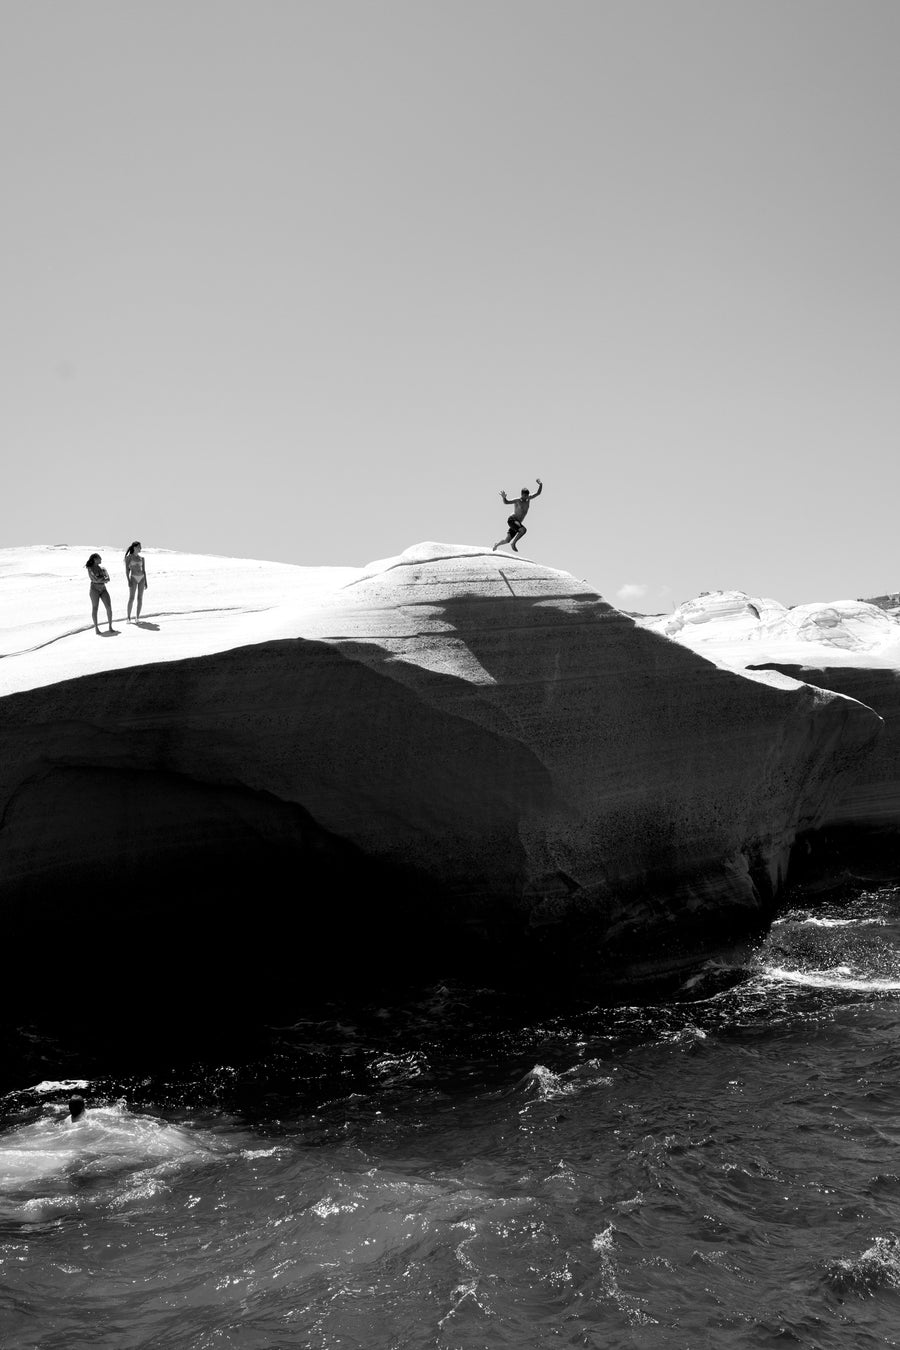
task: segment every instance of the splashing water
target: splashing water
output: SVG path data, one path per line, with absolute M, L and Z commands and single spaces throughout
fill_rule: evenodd
M 876 1238 L 872 1245 L 857 1258 L 836 1260 L 829 1266 L 827 1276 L 832 1288 L 840 1295 L 870 1296 L 883 1289 L 900 1290 L 900 1239 L 892 1233 Z
M 792 1343 L 830 1350 L 894 1344 L 900 1271 L 900 1112 L 900 895 L 862 891 L 849 906 L 788 910 L 744 969 L 717 970 L 672 1001 L 645 1006 L 547 1008 L 488 991 L 443 985 L 393 1008 L 337 1008 L 268 1031 L 256 1055 L 176 1068 L 135 1064 L 133 1078 L 109 1079 L 68 1048 L 65 1062 L 77 1069 L 7 1094 L 0 1143 L 0 1345 L 93 1346 L 103 1350 L 155 1344 L 194 1350 L 291 1346 L 472 1350 L 560 1346 L 754 1347 Z M 67 1125 L 64 1098 L 80 1088 L 90 1103 L 83 1122 Z

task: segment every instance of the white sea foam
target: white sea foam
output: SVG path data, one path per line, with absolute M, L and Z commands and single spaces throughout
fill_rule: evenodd
M 884 921 L 867 919 L 862 920 L 858 919 L 833 919 L 821 917 L 811 917 L 801 921 L 807 925 L 825 928 L 838 928 L 864 925 L 869 926 L 875 923 L 881 923 Z
M 885 927 L 888 921 L 884 914 L 875 913 L 855 914 L 849 917 L 832 917 L 825 914 L 800 911 L 791 911 L 773 920 L 771 927 L 776 928 L 787 926 L 794 928 L 805 927 L 814 927 L 827 929 L 838 928 L 852 928 Z
M 43 1080 L 27 1090 L 40 1095 L 59 1092 L 64 1093 L 87 1089 L 89 1085 L 88 1079 L 66 1079 L 64 1080 Z
M 541 1064 L 536 1064 L 520 1081 L 519 1086 L 535 1092 L 537 1101 L 545 1102 L 578 1093 L 588 1087 L 610 1085 L 612 1080 L 603 1070 L 602 1060 L 592 1059 L 576 1065 L 569 1069 L 558 1073 Z
M 900 1239 L 892 1232 L 875 1239 L 871 1247 L 855 1258 L 833 1261 L 828 1269 L 828 1280 L 838 1292 L 845 1295 L 851 1293 L 861 1297 L 869 1297 L 881 1288 L 900 1289 Z
M 17 1128 L 0 1138 L 0 1195 L 14 1195 L 45 1188 L 51 1183 L 64 1186 L 74 1177 L 96 1177 L 145 1168 L 208 1152 L 211 1146 L 209 1137 L 203 1132 L 189 1130 L 149 1117 L 133 1115 L 120 1105 L 89 1108 L 77 1122 L 57 1113 Z
M 814 988 L 830 988 L 855 992 L 900 992 L 900 980 L 854 976 L 850 967 L 840 966 L 822 970 L 809 970 L 789 969 L 782 967 L 771 967 L 760 973 L 761 977 L 770 982 L 782 982 Z

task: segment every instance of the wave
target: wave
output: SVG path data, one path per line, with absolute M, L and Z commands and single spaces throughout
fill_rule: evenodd
M 809 926 L 827 928 L 860 927 L 865 926 L 883 926 L 886 920 L 879 918 L 862 918 L 837 919 L 815 916 L 777 920 L 773 927 L 790 921 L 798 926 Z
M 850 992 L 879 993 L 900 992 L 900 979 L 887 979 L 853 975 L 852 968 L 843 965 L 827 969 L 793 969 L 776 966 L 767 968 L 760 972 L 760 978 L 771 983 L 788 983 L 813 988 L 842 990 Z
M 78 1207 L 93 1186 L 102 1189 L 104 1181 L 115 1183 L 127 1177 L 140 1178 L 141 1193 L 150 1193 L 166 1172 L 188 1161 L 196 1161 L 223 1147 L 205 1131 L 188 1129 L 150 1117 L 131 1114 L 121 1103 L 113 1106 L 89 1108 L 79 1120 L 72 1122 L 64 1108 L 56 1106 L 38 1120 L 17 1127 L 0 1137 L 0 1215 L 31 1221 Z
M 86 1090 L 89 1086 L 89 1081 L 85 1079 L 64 1079 L 62 1080 L 43 1080 L 25 1091 L 25 1093 L 33 1093 L 39 1096 L 46 1095 L 50 1093 L 71 1093 Z
M 604 1067 L 601 1060 L 594 1059 L 560 1072 L 555 1072 L 541 1064 L 535 1064 L 518 1083 L 517 1088 L 526 1092 L 537 1102 L 546 1102 L 579 1093 L 587 1087 L 612 1085 L 612 1078 L 605 1072 L 600 1072 Z
M 696 1051 L 708 1038 L 708 1033 L 701 1027 L 692 1022 L 688 1022 L 679 1028 L 662 1030 L 659 1036 L 659 1043 L 681 1048 L 691 1051 Z
M 832 1288 L 840 1295 L 852 1294 L 866 1298 L 883 1289 L 900 1289 L 900 1239 L 892 1232 L 884 1236 L 876 1238 L 872 1246 L 855 1259 L 841 1259 L 831 1263 L 827 1270 L 827 1279 Z

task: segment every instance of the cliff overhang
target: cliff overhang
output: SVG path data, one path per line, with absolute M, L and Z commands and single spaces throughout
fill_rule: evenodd
M 0 894 L 6 930 L 18 951 L 40 943 L 48 981 L 64 984 L 68 972 L 118 959 L 143 980 L 155 972 L 228 990 L 248 982 L 336 989 L 377 972 L 436 972 L 450 964 L 502 971 L 505 961 L 532 972 L 557 962 L 611 983 L 676 970 L 761 924 L 783 885 L 795 841 L 817 830 L 855 781 L 877 741 L 882 719 L 864 703 L 776 672 L 734 670 L 638 625 L 568 573 L 477 549 L 427 543 L 358 572 L 308 581 L 255 574 L 252 605 L 234 592 L 235 570 L 219 568 L 230 631 L 209 633 L 211 605 L 152 615 L 132 664 L 85 631 L 65 635 L 64 675 L 34 683 L 34 664 L 17 655 L 22 684 L 0 700 Z M 166 566 L 156 565 L 154 591 L 166 593 Z M 179 578 L 190 575 L 191 559 L 177 554 Z M 218 584 L 203 572 L 208 603 Z

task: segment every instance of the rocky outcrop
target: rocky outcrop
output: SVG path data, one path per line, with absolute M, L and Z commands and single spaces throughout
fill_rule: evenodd
M 738 640 L 757 640 L 764 625 L 780 622 L 789 611 L 778 601 L 750 596 L 734 590 L 707 592 L 678 606 L 672 613 L 639 619 L 642 626 L 692 646 L 699 646 L 709 641 Z
M 738 670 L 775 670 L 818 687 L 852 697 L 877 710 L 884 722 L 883 734 L 858 775 L 846 783 L 821 822 L 814 852 L 825 856 L 825 869 L 836 877 L 850 859 L 855 875 L 868 864 L 900 874 L 900 619 L 878 603 L 854 600 L 806 604 L 791 609 L 738 592 L 715 592 L 686 603 L 671 615 L 647 619 L 645 625 Z M 760 616 L 759 622 L 735 623 L 734 614 L 751 615 L 755 610 Z
M 728 661 L 733 651 L 735 664 L 741 665 L 743 653 L 763 646 L 786 650 L 801 644 L 874 654 L 900 647 L 900 623 L 893 615 L 874 603 L 856 600 L 804 604 L 789 608 L 777 601 L 731 590 L 707 592 L 678 606 L 671 614 L 650 616 L 639 619 L 642 627 L 676 640 L 694 649 L 714 651 Z
M 20 657 L 23 688 L 0 700 L 0 883 L 6 932 L 19 947 L 51 933 L 77 967 L 98 946 L 147 967 L 149 949 L 164 971 L 177 951 L 182 971 L 196 976 L 207 941 L 226 989 L 256 961 L 336 986 L 367 962 L 460 959 L 474 951 L 568 950 L 610 974 L 672 967 L 757 920 L 782 884 L 794 839 L 830 814 L 874 746 L 881 720 L 862 703 L 771 672 L 739 673 L 637 625 L 572 576 L 525 560 L 461 547 L 429 544 L 315 588 L 315 603 L 303 605 L 300 582 L 285 600 L 282 576 L 267 597 L 259 576 L 241 628 L 236 572 L 227 569 L 230 646 L 204 628 L 216 606 L 152 618 L 153 660 L 121 666 L 123 650 L 83 632 L 66 636 L 65 671 L 109 645 L 117 667 L 29 687 L 28 662 Z
M 797 605 L 780 616 L 771 615 L 762 622 L 758 639 L 762 644 L 789 645 L 796 642 L 872 655 L 891 650 L 900 644 L 900 621 L 876 606 L 860 600 Z

